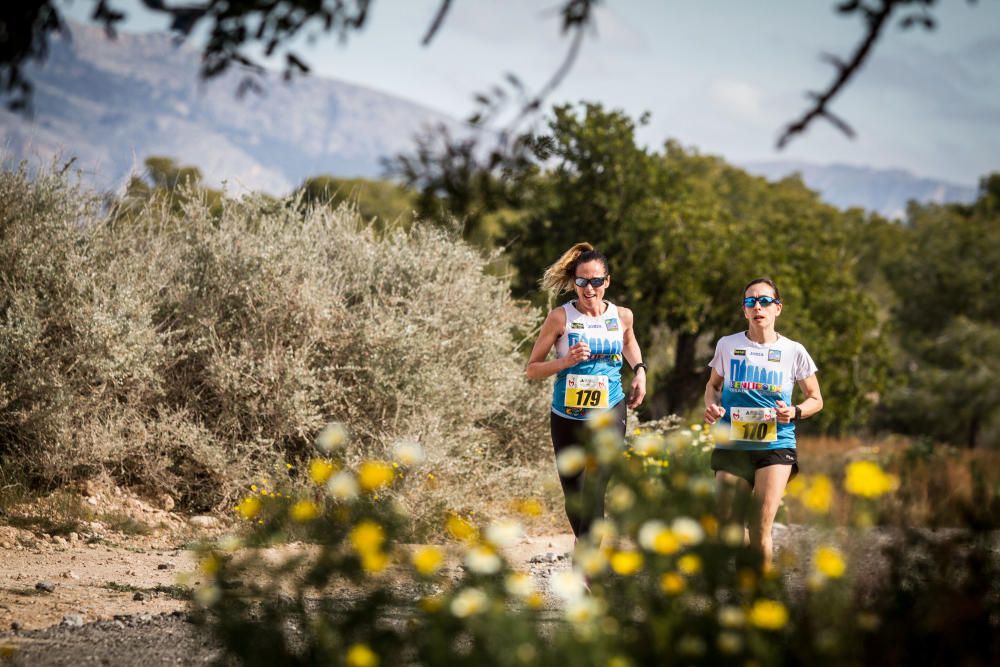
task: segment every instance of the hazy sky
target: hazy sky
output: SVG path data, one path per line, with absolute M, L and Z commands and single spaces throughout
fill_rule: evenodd
M 696 1 L 606 0 L 598 11 L 596 30 L 587 36 L 580 58 L 549 102 L 597 101 L 635 116 L 649 110 L 652 122 L 640 131 L 640 139 L 657 149 L 667 137 L 736 162 L 775 159 L 905 168 L 913 173 L 971 185 L 989 171 L 1000 171 L 1000 0 L 938 0 L 936 31 L 889 29 L 854 82 L 834 102 L 832 110 L 852 124 L 859 135 L 852 141 L 821 120 L 779 153 L 774 144 L 781 128 L 806 108 L 805 91 L 823 89 L 834 77 L 834 69 L 819 58 L 823 52 L 847 57 L 863 33 L 860 18 L 840 18 L 827 0 L 700 0 Z M 517 74 L 530 88 L 537 88 L 558 68 L 569 42 L 559 34 L 558 0 L 456 0 L 441 30 L 428 48 L 419 45 L 440 0 L 374 0 L 364 31 L 343 42 L 328 34 L 298 49 L 317 74 L 357 83 L 404 97 L 464 119 L 473 109 L 472 95 L 502 81 L 506 71 Z M 134 16 L 127 28 L 146 31 L 166 24 L 143 16 L 136 1 L 116 0 Z M 82 17 L 92 3 L 75 0 L 69 14 Z

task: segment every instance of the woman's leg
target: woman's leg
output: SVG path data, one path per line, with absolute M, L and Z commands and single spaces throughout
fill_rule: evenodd
M 769 570 L 772 564 L 773 548 L 772 531 L 773 523 L 787 483 L 792 471 L 792 465 L 776 464 L 760 468 L 756 471 L 753 494 L 756 501 L 754 509 L 751 513 L 750 528 L 750 544 L 762 553 L 764 571 Z
M 563 490 L 567 516 L 576 538 L 580 539 L 588 534 L 593 523 L 596 519 L 604 517 L 604 503 L 606 490 L 609 482 L 609 471 L 599 466 L 587 466 L 581 472 L 571 476 L 560 475 L 560 482 Z M 587 448 L 595 432 L 585 421 L 567 419 L 551 413 L 550 423 L 553 446 L 557 457 L 562 450 L 572 446 Z M 620 443 L 624 443 L 627 412 L 626 402 L 622 400 L 612 410 L 613 418 L 608 428 L 617 433 Z
M 579 539 L 584 522 L 583 510 L 584 470 L 574 475 L 566 476 L 559 472 L 559 479 L 564 495 L 565 511 L 574 535 Z M 550 412 L 550 421 L 551 435 L 554 451 L 557 458 L 562 451 L 572 446 L 585 447 L 586 422 L 564 418 Z
M 581 527 L 581 535 L 588 534 L 594 521 L 605 518 L 605 498 L 610 479 L 610 470 L 601 466 L 596 466 L 585 471 L 583 484 L 589 496 L 589 502 L 584 505 L 583 521 Z M 627 408 L 626 401 L 622 400 L 612 408 L 612 422 L 607 428 L 618 435 L 619 450 L 624 447 L 627 418 Z M 595 435 L 596 431 L 592 431 L 585 436 L 590 439 Z

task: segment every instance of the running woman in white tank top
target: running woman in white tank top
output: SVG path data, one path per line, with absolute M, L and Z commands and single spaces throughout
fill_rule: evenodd
M 550 416 L 552 440 L 556 455 L 568 447 L 586 447 L 592 432 L 586 423 L 600 415 L 612 414 L 611 424 L 624 444 L 626 408 L 638 408 L 645 395 L 645 365 L 633 329 L 633 315 L 630 309 L 616 306 L 604 300 L 605 291 L 611 282 L 608 259 L 587 243 L 580 243 L 573 246 L 548 268 L 542 281 L 542 287 L 555 292 L 575 290 L 576 299 L 554 309 L 548 314 L 532 350 L 526 369 L 528 379 L 542 379 L 555 375 Z M 599 469 L 560 476 L 565 498 L 567 516 L 577 539 L 587 535 L 594 520 L 603 517 L 605 493 L 608 481 L 607 471 Z M 627 400 L 623 391 L 620 370 L 626 362 L 635 374 Z M 554 347 L 556 359 L 545 360 Z

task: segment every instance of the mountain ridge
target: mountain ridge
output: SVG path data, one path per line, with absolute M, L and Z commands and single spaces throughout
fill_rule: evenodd
M 437 110 L 357 84 L 310 75 L 285 84 L 272 72 L 257 80 L 265 86 L 264 96 L 235 97 L 245 73 L 233 70 L 205 83 L 199 79 L 200 51 L 188 43 L 178 43 L 167 33 L 122 33 L 110 41 L 99 28 L 71 22 L 71 39 L 53 39 L 46 63 L 29 68 L 28 74 L 35 86 L 34 121 L 0 109 L 0 146 L 14 158 L 50 162 L 52 154 L 75 158 L 87 186 L 119 192 L 132 174 L 143 172 L 142 160 L 152 155 L 165 156 L 200 169 L 207 184 L 216 187 L 224 183 L 229 191 L 261 190 L 273 194 L 286 194 L 311 176 L 326 174 L 342 177 L 379 178 L 382 158 L 414 150 L 413 137 L 428 125 L 444 124 L 455 131 L 462 123 Z M 788 160 L 738 162 L 746 171 L 774 180 L 796 173 L 827 202 L 842 208 L 861 207 L 891 218 L 904 218 L 907 202 L 969 202 L 977 195 L 974 187 L 915 176 L 902 169 L 883 169 L 839 164 L 825 165 Z

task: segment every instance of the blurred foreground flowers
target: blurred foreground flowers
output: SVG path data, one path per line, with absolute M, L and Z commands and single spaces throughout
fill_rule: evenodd
M 997 654 L 1000 619 L 999 570 L 992 542 L 979 543 L 977 533 L 957 533 L 952 541 L 917 531 L 899 533 L 888 552 L 855 559 L 850 537 L 857 528 L 834 523 L 837 516 L 864 517 L 864 526 L 878 522 L 878 500 L 893 495 L 900 482 L 876 461 L 854 461 L 845 468 L 842 489 L 831 474 L 802 474 L 788 486 L 786 510 L 808 522 L 814 545 L 799 553 L 780 547 L 775 571 L 761 572 L 759 556 L 744 545 L 745 525 L 720 522 L 715 514 L 715 484 L 707 472 L 714 434 L 708 429 L 652 428 L 634 431 L 625 450 L 610 455 L 598 429 L 592 446 L 560 457 L 560 471 L 601 464 L 613 471 L 606 516 L 574 549 L 571 565 L 557 565 L 545 574 L 514 570 L 503 551 L 523 538 L 524 528 L 517 517 L 497 518 L 483 526 L 458 512 L 442 515 L 440 529 L 448 544 L 407 547 L 398 543 L 407 519 L 392 498 L 394 486 L 424 458 L 415 441 L 395 443 L 392 463 L 372 459 L 352 468 L 341 457 L 349 444 L 344 427 L 328 427 L 317 444 L 322 455 L 307 467 L 313 495 L 296 499 L 276 491 L 254 492 L 235 505 L 248 534 L 204 546 L 196 605 L 230 656 L 245 664 L 442 665 L 770 665 L 915 664 L 944 655 L 944 646 L 963 654 L 963 664 L 989 664 Z M 292 534 L 315 547 L 280 560 L 260 550 L 280 545 Z M 529 517 L 541 511 L 536 499 L 522 499 L 511 510 Z M 959 597 L 963 602 L 953 614 L 926 616 L 939 605 Z M 947 563 L 947 572 L 915 567 L 920 562 Z

